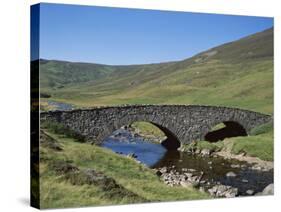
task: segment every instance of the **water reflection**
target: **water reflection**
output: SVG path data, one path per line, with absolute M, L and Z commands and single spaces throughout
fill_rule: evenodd
M 130 154 L 134 154 L 137 156 L 137 160 L 145 164 L 150 167 L 154 165 L 164 156 L 167 151 L 166 148 L 161 145 L 162 144 L 151 143 L 147 141 L 140 137 L 135 137 L 131 135 L 128 131 L 120 129 L 120 130 L 114 132 L 114 134 L 106 139 L 105 140 L 102 145 L 102 146 L 110 149 L 120 154 L 126 155 Z

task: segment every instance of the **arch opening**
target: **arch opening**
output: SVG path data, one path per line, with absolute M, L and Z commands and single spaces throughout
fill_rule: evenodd
M 211 142 L 215 142 L 223 140 L 226 138 L 242 136 L 246 136 L 248 135 L 245 129 L 242 125 L 237 122 L 231 121 L 225 121 L 227 122 L 222 122 L 222 123 L 217 125 L 209 132 L 205 135 L 204 139 L 207 141 Z
M 180 147 L 180 143 L 179 139 L 175 136 L 173 132 L 167 128 L 162 126 L 158 124 L 147 121 L 135 121 L 135 122 L 125 125 L 114 131 L 111 135 L 106 137 L 103 141 L 103 142 L 109 138 L 121 141 L 125 141 L 126 140 L 131 141 L 135 139 L 140 139 L 138 138 L 148 141 L 146 142 L 158 143 L 160 144 L 168 150 L 175 150 L 179 148 Z
M 119 128 L 103 139 L 101 143 L 101 146 L 109 149 L 118 154 L 123 155 L 134 158 L 140 162 L 145 164 L 151 167 L 164 157 L 167 152 L 172 152 L 180 147 L 180 143 L 176 136 L 170 130 L 165 127 L 149 122 L 135 122 L 128 125 L 115 126 L 112 130 Z
M 161 143 L 167 150 L 177 150 L 180 146 L 181 145 L 179 139 L 167 128 L 154 124 L 156 126 L 164 133 L 166 137 Z

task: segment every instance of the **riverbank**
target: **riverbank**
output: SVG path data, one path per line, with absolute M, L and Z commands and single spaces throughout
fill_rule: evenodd
M 222 157 L 226 159 L 233 159 L 249 163 L 250 164 L 252 164 L 252 168 L 254 169 L 261 170 L 269 170 L 274 168 L 274 162 L 272 161 L 267 161 L 261 160 L 261 159 L 256 157 L 246 156 L 244 154 L 236 155 L 226 151 L 218 151 L 220 152 L 216 152 L 213 154 Z
M 166 137 L 165 135 L 159 128 L 152 124 L 147 122 L 135 122 L 128 126 L 126 126 L 126 129 L 132 134 L 137 135 L 147 141 L 154 143 L 160 143 L 166 139 Z
M 48 129 L 44 129 L 45 137 L 41 139 L 40 154 L 40 196 L 41 208 L 57 208 L 77 206 L 124 204 L 146 202 L 170 201 L 183 200 L 202 199 L 211 198 L 207 193 L 199 191 L 192 187 L 170 187 L 164 184 L 155 173 L 155 171 L 138 162 L 133 158 L 127 157 L 122 155 L 116 154 L 110 150 L 87 143 L 82 143 L 73 138 L 67 137 L 65 135 L 57 134 Z M 113 189 L 108 189 L 101 183 L 95 181 L 95 176 L 99 176 L 111 182 Z M 44 142 L 47 136 L 49 142 Z
M 274 168 L 273 157 L 273 123 L 269 123 L 253 129 L 250 136 L 242 137 L 238 137 L 228 138 L 223 141 L 212 143 L 205 141 L 201 141 L 187 145 L 182 145 L 179 151 L 186 152 L 206 156 L 217 156 L 221 157 L 225 159 L 233 159 L 251 164 L 252 168 L 258 170 L 270 170 Z M 149 141 L 159 143 L 165 139 L 165 135 L 156 127 L 151 124 L 143 122 L 137 122 L 130 126 L 126 128 L 132 133 L 140 136 Z
M 222 165 L 227 169 L 232 168 L 233 171 L 227 171 L 224 178 L 222 175 L 219 180 L 205 177 L 211 173 L 205 173 L 206 169 L 199 171 L 195 169 L 189 168 L 185 168 L 179 169 L 174 166 L 169 167 L 165 167 L 156 168 L 156 173 L 165 184 L 172 187 L 177 186 L 187 187 L 191 186 L 196 188 L 200 191 L 203 191 L 208 193 L 212 196 L 216 198 L 224 197 L 228 198 L 240 196 L 274 195 L 274 185 L 272 180 L 269 184 L 264 184 L 261 189 L 258 181 L 254 180 L 253 177 L 257 177 L 257 175 L 272 175 L 272 171 L 260 170 L 251 170 L 249 166 L 245 164 L 241 164 L 237 163 L 229 166 L 225 166 L 225 164 L 217 164 L 215 160 L 209 159 L 209 167 L 211 170 L 213 166 Z M 262 179 L 264 176 L 258 179 L 262 181 L 267 178 Z M 258 185 L 254 185 L 253 182 L 257 184 Z
M 254 168 L 267 169 L 265 170 L 273 169 L 274 150 L 274 144 L 273 133 L 274 135 L 273 126 L 273 122 L 268 123 L 253 129 L 248 136 L 244 136 L 238 137 L 227 138 L 222 141 L 214 142 L 200 141 L 191 143 L 191 144 L 181 146 L 180 151 L 186 152 L 190 152 L 194 154 L 200 154 L 207 155 L 220 156 L 226 159 L 234 159 L 252 164 Z
M 249 155 L 249 153 L 243 149 L 235 154 L 235 152 L 233 149 L 235 144 L 235 140 L 231 139 L 230 140 L 226 140 L 216 144 L 206 143 L 206 141 L 202 141 L 202 144 L 197 145 L 193 146 L 195 145 L 182 146 L 179 150 L 183 152 L 187 152 L 192 154 L 210 157 L 221 157 L 227 160 L 229 159 L 233 159 L 251 164 L 252 168 L 258 170 L 262 170 L 266 171 L 274 168 L 274 162 L 269 160 L 263 160 L 257 156 L 253 156 Z M 252 143 L 251 145 L 256 145 Z M 269 145 L 271 144 L 266 144 Z
M 110 149 L 119 154 L 134 158 L 138 162 L 145 164 L 155 170 L 155 172 L 166 185 L 172 187 L 186 187 L 191 186 L 201 191 L 207 192 L 214 197 L 225 197 L 248 196 L 259 194 L 272 194 L 272 190 L 269 192 L 262 192 L 265 188 L 273 183 L 273 166 L 270 167 L 266 165 L 261 167 L 257 164 L 252 164 L 233 158 L 220 156 L 209 149 L 196 149 L 192 144 L 194 152 L 190 152 L 168 151 L 162 152 L 160 143 L 156 144 L 151 143 L 147 138 L 143 138 L 130 126 L 127 126 L 117 131 L 107 139 L 105 139 L 103 146 Z M 205 146 L 213 147 L 215 145 L 204 142 L 200 142 L 200 147 Z

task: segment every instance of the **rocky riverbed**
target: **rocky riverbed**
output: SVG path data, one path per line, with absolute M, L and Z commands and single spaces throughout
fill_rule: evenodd
M 209 180 L 204 179 L 204 171 L 199 171 L 192 169 L 182 168 L 181 172 L 177 171 L 175 166 L 170 167 L 155 168 L 156 175 L 159 176 L 162 181 L 169 186 L 195 187 L 202 191 L 208 192 L 211 196 L 216 197 L 228 197 L 226 198 L 240 196 L 265 195 L 272 195 L 274 192 L 274 188 L 273 184 L 270 184 L 261 191 L 257 192 L 256 190 L 252 189 L 248 189 L 243 192 L 239 191 L 239 189 L 233 186 L 223 184 L 219 181 Z M 233 172 L 228 172 L 225 176 L 227 178 L 236 178 L 238 175 Z M 250 181 L 246 179 L 242 179 L 241 182 L 243 183 L 247 183 Z
M 127 127 L 115 132 L 109 138 L 105 140 L 103 146 L 127 157 L 133 158 L 140 163 L 152 168 L 162 181 L 169 186 L 180 186 L 187 187 L 191 186 L 203 191 L 208 192 L 211 196 L 218 197 L 224 197 L 247 196 L 258 195 L 273 194 L 273 166 L 261 165 L 258 163 L 248 163 L 244 161 L 229 157 L 223 157 L 207 149 L 199 150 L 192 152 L 168 151 L 159 143 L 151 142 L 134 131 L 129 131 Z
M 232 152 L 226 148 L 218 149 L 200 149 L 195 146 L 193 147 L 187 147 L 189 148 L 183 147 L 179 147 L 179 151 L 188 153 L 189 154 L 201 156 L 206 157 L 221 157 L 227 160 L 231 160 L 231 159 L 251 164 L 250 168 L 257 170 L 268 171 L 274 168 L 274 164 L 273 161 L 266 161 L 259 159 L 261 158 L 253 157 L 249 156 L 244 153 L 238 154 L 238 155 L 230 153 Z

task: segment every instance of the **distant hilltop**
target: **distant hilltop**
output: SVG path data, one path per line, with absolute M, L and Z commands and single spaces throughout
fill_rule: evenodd
M 267 113 L 273 113 L 273 27 L 266 30 L 229 43 L 221 45 L 198 54 L 190 58 L 180 61 L 153 64 L 135 65 L 110 65 L 76 62 L 71 62 L 40 59 L 40 88 L 43 93 L 50 95 L 52 99 L 70 103 L 78 106 L 93 107 L 91 106 L 126 104 L 194 104 L 213 105 L 237 107 Z

